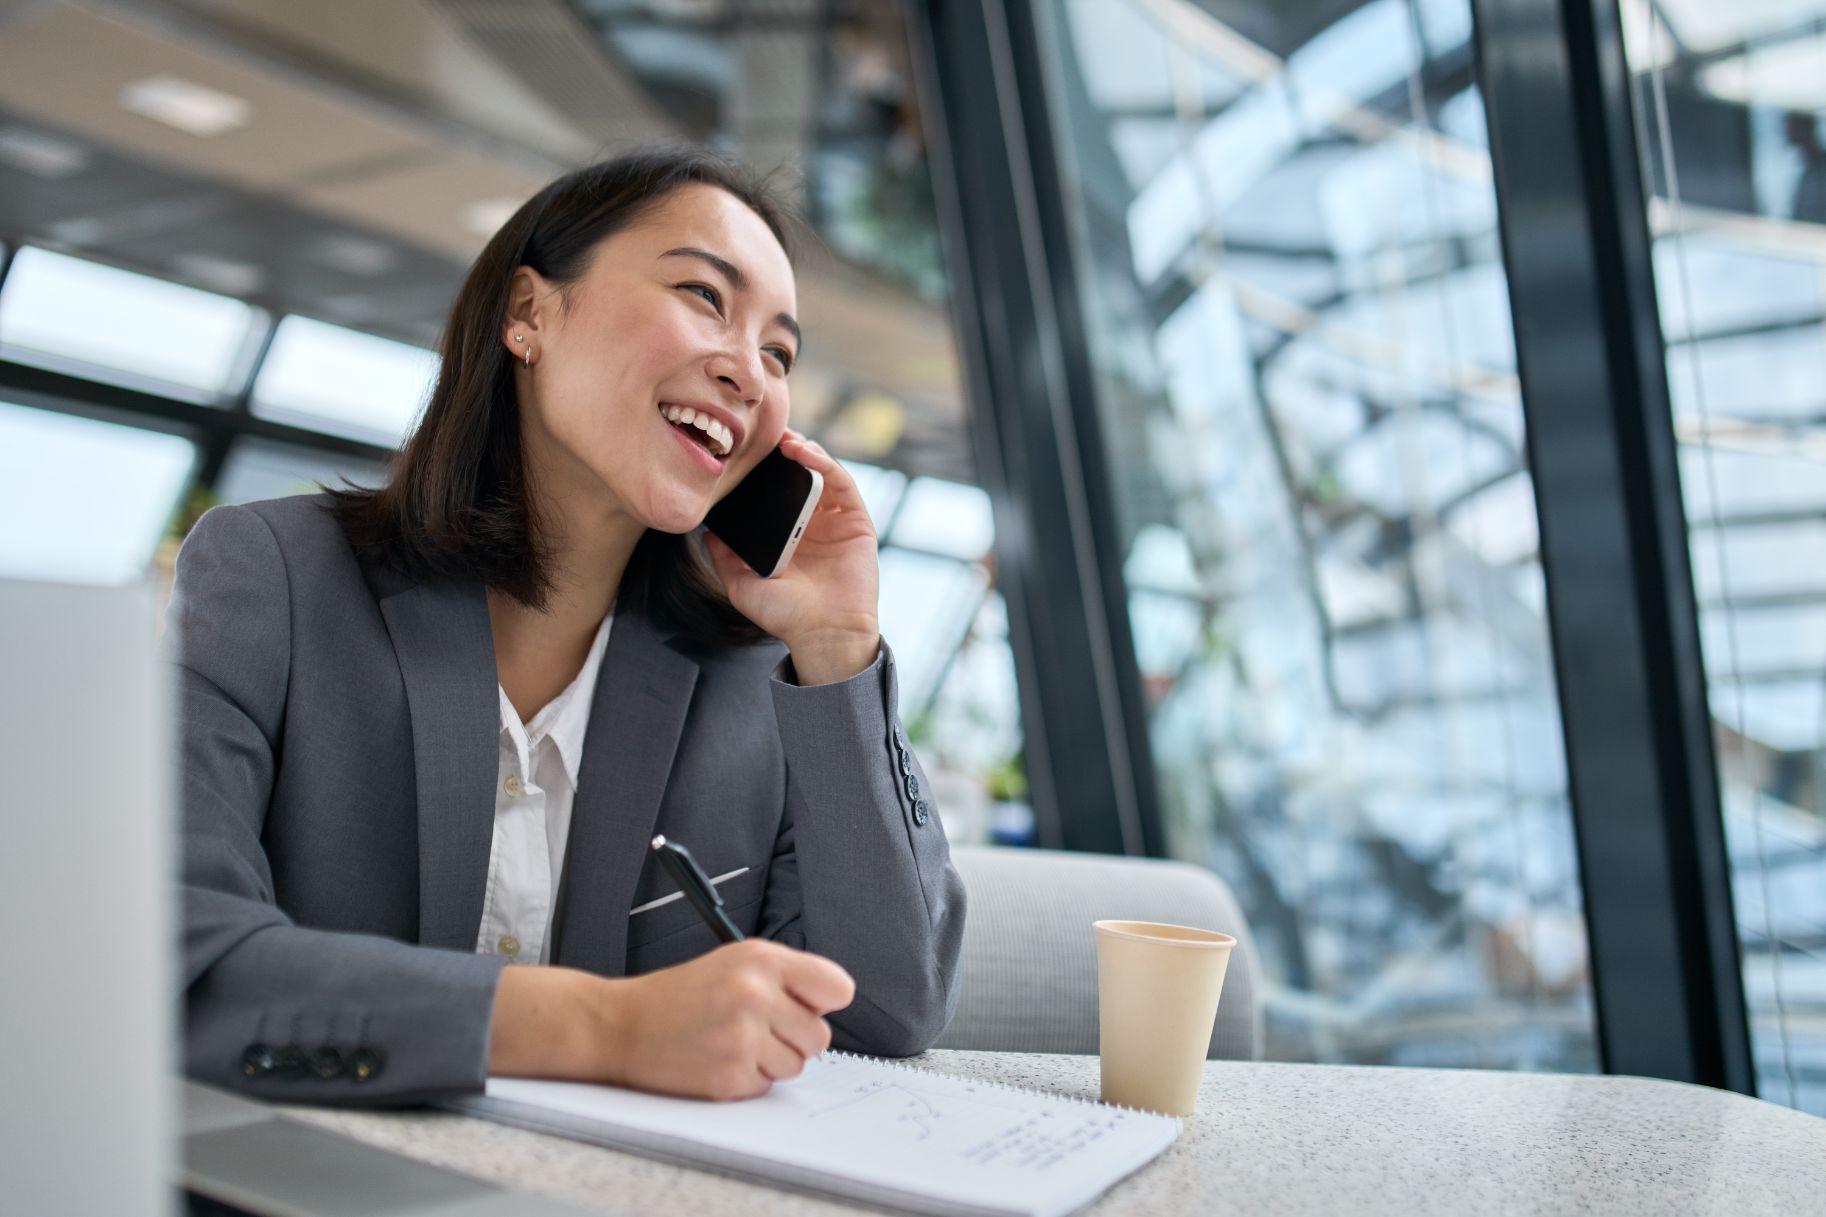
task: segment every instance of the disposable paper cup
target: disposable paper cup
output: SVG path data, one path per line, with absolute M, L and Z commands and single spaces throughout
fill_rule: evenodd
M 1180 1116 L 1193 1114 L 1231 949 L 1237 940 L 1219 932 L 1159 923 L 1106 920 L 1093 923 L 1098 945 L 1101 1093 L 1104 1102 Z

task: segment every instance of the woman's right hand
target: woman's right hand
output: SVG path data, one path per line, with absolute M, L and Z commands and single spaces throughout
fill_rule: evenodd
M 723 946 L 685 963 L 633 978 L 604 978 L 574 969 L 515 966 L 504 967 L 496 994 L 490 1048 L 489 1073 L 604 1082 L 648 1091 L 717 1100 L 742 1099 L 765 1093 L 775 1081 L 798 1076 L 807 1060 L 828 1048 L 831 1032 L 823 1016 L 848 1006 L 854 995 L 854 982 L 840 966 L 822 957 L 764 940 L 752 939 Z

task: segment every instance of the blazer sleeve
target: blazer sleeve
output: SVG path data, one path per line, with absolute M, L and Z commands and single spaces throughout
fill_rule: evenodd
M 847 969 L 857 983 L 854 1003 L 830 1018 L 835 1047 L 878 1055 L 905 1056 L 923 1052 L 940 1036 L 955 1011 L 966 898 L 922 770 L 897 715 L 897 682 L 893 654 L 884 641 L 874 665 L 848 681 L 806 688 L 792 683 L 789 659 L 776 670 L 772 688 L 786 767 L 786 806 L 763 911 L 762 934 L 830 958 Z
M 267 522 L 253 509 L 223 506 L 204 515 L 181 550 L 165 645 L 178 667 L 185 1070 L 197 1080 L 272 1101 L 396 1105 L 479 1088 L 485 1079 L 492 1005 L 502 959 L 298 926 L 276 903 L 273 876 L 261 839 L 279 767 L 293 643 L 288 572 L 278 540 Z

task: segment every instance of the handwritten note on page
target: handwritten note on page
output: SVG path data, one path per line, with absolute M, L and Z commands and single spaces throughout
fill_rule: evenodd
M 808 1063 L 804 1074 L 751 1101 L 717 1104 L 579 1084 L 491 1078 L 484 1095 L 452 1104 L 466 1113 L 780 1185 L 919 1213 L 1056 1217 L 1078 1209 L 1164 1151 L 1180 1130 L 1178 1120 L 831 1052 Z

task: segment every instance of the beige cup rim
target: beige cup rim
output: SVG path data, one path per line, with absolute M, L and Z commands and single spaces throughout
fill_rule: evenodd
M 1199 949 L 1227 949 L 1236 945 L 1235 937 L 1216 931 L 1168 923 L 1122 920 L 1100 920 L 1093 923 L 1093 929 L 1100 934 L 1163 945 Z

